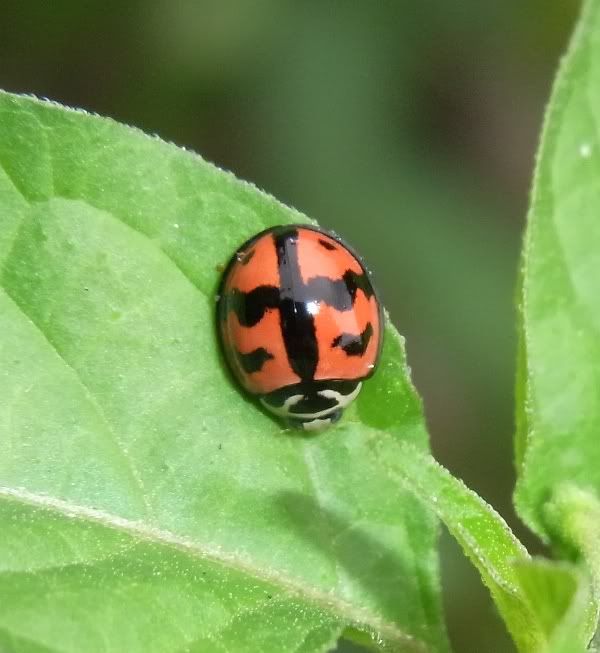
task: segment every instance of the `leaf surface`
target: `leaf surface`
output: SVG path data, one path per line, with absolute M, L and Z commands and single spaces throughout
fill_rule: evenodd
M 373 648 L 400 651 L 444 651 L 447 647 L 440 610 L 435 521 L 408 492 L 401 493 L 368 454 L 368 441 L 385 433 L 423 449 L 428 447 L 421 406 L 407 375 L 402 341 L 388 326 L 381 367 L 339 425 L 313 439 L 287 431 L 238 391 L 225 369 L 215 338 L 214 305 L 220 270 L 238 245 L 256 232 L 274 224 L 306 221 L 305 217 L 192 154 L 114 122 L 30 98 L 0 94 L 0 552 L 0 647 L 16 653 L 255 651 L 327 651 L 344 631 L 365 633 Z
M 558 549 L 573 548 L 583 557 L 594 580 L 587 613 L 597 619 L 600 603 L 600 531 L 593 522 L 600 514 L 598 499 L 600 492 L 600 147 L 600 1 L 587 0 L 568 51 L 557 77 L 544 124 L 535 176 L 524 247 L 520 295 L 520 339 L 517 382 L 517 424 L 516 445 L 518 480 L 515 496 L 518 513 L 538 533 Z
M 487 503 L 441 466 L 428 454 L 415 451 L 410 444 L 379 439 L 375 444 L 376 455 L 391 477 L 411 491 L 442 520 L 480 574 L 519 651 L 523 653 L 560 653 L 584 651 L 595 630 L 595 614 L 590 609 L 590 585 L 587 577 L 577 567 L 541 559 L 532 559 L 501 517 Z
M 543 506 L 562 482 L 572 482 L 600 491 L 600 451 L 598 436 L 600 429 L 600 173 L 600 2 L 592 0 L 586 3 L 570 47 L 558 75 L 545 121 L 535 177 L 524 248 L 520 303 L 521 317 L 521 343 L 518 388 L 518 421 L 517 446 L 519 477 L 516 499 L 521 514 L 538 533 L 548 536 L 544 523 Z

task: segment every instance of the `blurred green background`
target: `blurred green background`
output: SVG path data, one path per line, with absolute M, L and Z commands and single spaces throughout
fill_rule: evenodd
M 524 532 L 511 507 L 515 328 L 513 296 L 534 152 L 553 73 L 579 9 L 575 0 L 372 0 L 368 1 L 264 0 L 92 0 L 2 1 L 0 15 L 0 86 L 12 91 L 36 94 L 116 118 L 194 150 L 334 229 L 365 255 L 396 326 L 407 338 L 410 366 L 424 400 L 435 457 L 495 506 L 534 551 L 538 545 Z M 483 587 L 447 534 L 442 535 L 443 580 L 449 631 L 457 653 L 504 653 L 513 649 Z

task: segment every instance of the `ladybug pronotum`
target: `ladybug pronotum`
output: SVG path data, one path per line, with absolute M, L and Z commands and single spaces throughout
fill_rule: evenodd
M 248 392 L 259 397 L 265 408 L 295 426 L 308 430 L 319 430 L 338 420 L 345 407 L 357 397 L 363 381 L 373 374 L 380 354 L 383 330 L 382 310 L 366 269 L 358 258 L 340 240 L 317 228 L 303 225 L 288 225 L 270 228 L 254 236 L 237 250 L 223 274 L 217 307 L 218 327 L 226 359 L 235 377 Z

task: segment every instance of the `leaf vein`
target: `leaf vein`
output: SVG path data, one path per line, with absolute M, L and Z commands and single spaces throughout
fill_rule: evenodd
M 204 560 L 241 573 L 261 581 L 275 585 L 291 597 L 299 597 L 308 600 L 321 610 L 346 623 L 374 628 L 387 640 L 401 642 L 416 651 L 425 651 L 423 644 L 412 636 L 399 629 L 397 625 L 384 620 L 362 608 L 352 605 L 341 599 L 304 584 L 298 579 L 286 576 L 278 572 L 261 570 L 249 560 L 210 546 L 206 543 L 200 543 L 178 534 L 151 526 L 139 521 L 134 521 L 100 510 L 72 503 L 52 497 L 31 492 L 25 489 L 0 486 L 0 500 L 11 501 L 57 514 L 63 517 L 84 522 L 92 522 L 109 529 L 121 532 L 145 542 L 174 549 L 194 559 Z

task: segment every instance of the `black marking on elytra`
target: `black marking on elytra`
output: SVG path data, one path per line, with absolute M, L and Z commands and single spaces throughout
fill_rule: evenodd
M 335 245 L 327 241 L 322 239 L 318 239 L 318 242 L 321 246 L 330 251 L 337 249 Z
M 307 301 L 319 301 L 343 312 L 352 310 L 356 298 L 357 289 L 361 289 L 369 299 L 374 293 L 366 273 L 359 274 L 348 269 L 341 278 L 337 279 L 321 276 L 311 278 L 302 288 L 302 300 Z
M 375 294 L 366 271 L 358 272 L 348 269 L 341 278 L 334 279 L 324 276 L 316 276 L 304 282 L 301 274 L 297 247 L 300 225 L 279 227 L 258 235 L 240 248 L 230 264 L 239 263 L 246 265 L 254 254 L 255 250 L 252 245 L 261 237 L 268 235 L 272 238 L 276 249 L 280 282 L 278 286 L 259 286 L 247 293 L 235 288 L 225 292 L 227 271 L 223 278 L 223 285 L 218 309 L 221 320 L 225 320 L 230 312 L 234 312 L 243 327 L 253 327 L 261 321 L 268 310 L 278 309 L 282 336 L 291 368 L 303 382 L 313 381 L 319 358 L 319 350 L 313 315 L 307 311 L 309 302 L 322 303 L 340 311 L 349 311 L 353 308 L 358 290 L 362 290 L 368 299 Z M 323 246 L 336 247 L 325 240 L 320 240 Z
M 305 306 L 309 302 L 321 302 L 343 312 L 351 310 L 356 299 L 357 290 L 361 289 L 367 298 L 375 294 L 366 273 L 358 274 L 351 270 L 346 271 L 340 280 L 322 276 L 313 277 L 305 284 L 299 275 L 292 272 L 293 265 L 297 265 L 297 249 L 294 245 L 285 247 L 289 250 L 283 265 L 286 282 L 281 281 L 281 289 L 274 286 L 259 286 L 247 293 L 234 288 L 222 296 L 222 304 L 225 308 L 221 318 L 226 319 L 228 311 L 234 311 L 241 325 L 250 327 L 256 325 L 262 318 L 268 308 L 282 308 L 283 303 L 292 304 L 291 308 Z M 293 249 L 294 258 L 289 258 Z M 298 322 L 299 313 L 295 313 Z M 314 321 L 311 315 L 307 316 Z M 280 265 L 280 277 L 282 271 Z
M 298 257 L 298 231 L 293 228 L 283 230 L 273 235 L 274 239 L 280 279 L 280 301 L 279 306 L 281 330 L 288 359 L 292 370 L 304 381 L 313 379 L 318 362 L 318 345 L 313 315 L 308 312 L 305 294 L 306 289 L 302 279 Z
M 252 249 L 246 253 L 241 255 L 239 259 L 240 263 L 243 265 L 247 265 L 251 260 L 255 254 L 255 249 Z
M 364 330 L 359 334 L 342 333 L 333 339 L 331 346 L 343 349 L 348 356 L 363 356 L 367 348 L 373 333 L 373 328 L 370 322 L 368 322 Z
M 263 401 L 273 407 L 281 407 L 288 398 L 295 395 L 300 395 L 309 396 L 317 394 L 319 391 L 328 389 L 333 390 L 343 395 L 350 395 L 356 388 L 361 379 L 353 380 L 330 380 L 312 381 L 290 385 L 273 391 L 263 396 Z
M 228 311 L 233 311 L 236 315 L 241 325 L 247 327 L 255 326 L 263 317 L 267 309 L 272 308 L 279 308 L 279 298 L 280 292 L 278 288 L 274 286 L 260 286 L 247 293 L 234 288 L 221 298 L 222 303 L 226 310 L 222 314 L 222 318 L 226 319 Z
M 248 353 L 242 353 L 236 350 L 236 356 L 243 370 L 249 374 L 257 372 L 261 370 L 265 362 L 274 358 L 272 354 L 263 347 L 260 347 Z
M 355 299 L 357 290 L 361 290 L 369 300 L 374 295 L 374 291 L 367 274 L 365 272 L 357 273 L 352 270 L 347 270 L 343 276 L 343 280 L 352 298 L 353 303 Z

